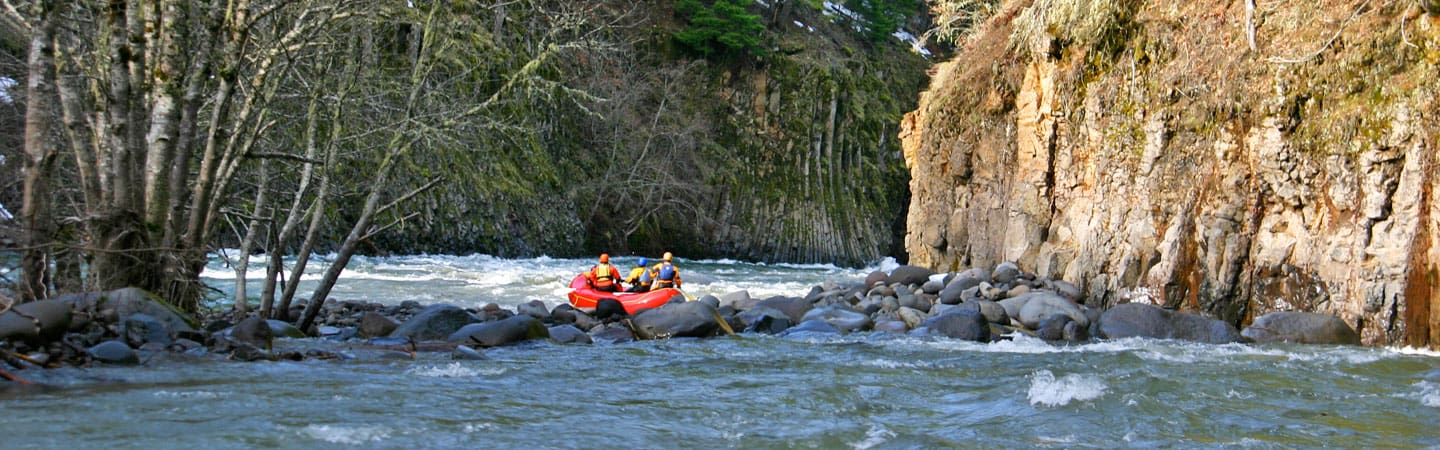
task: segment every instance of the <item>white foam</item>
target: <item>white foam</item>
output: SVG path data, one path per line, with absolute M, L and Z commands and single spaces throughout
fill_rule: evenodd
M 223 397 L 227 395 L 226 393 L 215 392 L 211 391 L 168 391 L 162 390 L 154 393 L 154 397 L 169 398 L 198 399 L 215 399 Z
M 1386 350 L 1399 354 L 1417 356 L 1440 357 L 1440 351 L 1424 348 L 1408 347 L 1387 347 Z
M 1440 384 L 1434 383 L 1427 381 L 1422 381 L 1414 385 L 1420 389 L 1418 396 L 1421 403 L 1425 406 L 1435 408 L 1440 408 Z
M 877 359 L 875 360 L 867 360 L 862 362 L 863 365 L 880 368 L 889 369 L 914 368 L 922 368 L 927 366 L 919 362 L 911 361 L 899 361 L 884 359 Z
M 356 445 L 379 441 L 389 438 L 391 432 L 387 427 L 371 426 L 312 425 L 308 425 L 299 431 L 301 435 L 311 438 L 331 443 L 351 445 Z
M 851 443 L 852 448 L 859 450 L 866 450 L 883 444 L 891 438 L 896 437 L 895 433 L 878 424 L 873 424 L 867 432 L 864 440 Z
M 495 376 L 503 374 L 507 371 L 503 368 L 495 367 L 489 368 L 469 367 L 458 362 L 454 362 L 444 366 L 430 366 L 414 367 L 407 370 L 405 374 L 427 377 L 450 378 L 467 378 L 481 376 Z
M 1050 407 L 1066 405 L 1073 401 L 1088 401 L 1100 398 L 1105 394 L 1108 388 L 1104 382 L 1094 375 L 1072 374 L 1056 379 L 1054 374 L 1048 370 L 1040 370 L 1031 375 L 1032 383 L 1027 395 L 1031 405 L 1042 405 Z

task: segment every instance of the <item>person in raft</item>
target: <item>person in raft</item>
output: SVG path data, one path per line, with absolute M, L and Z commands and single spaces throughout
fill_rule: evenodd
M 608 254 L 602 253 L 599 258 L 599 263 L 591 268 L 585 275 L 590 286 L 599 291 L 616 292 L 620 290 L 617 281 L 620 274 L 617 268 L 610 264 Z
M 647 269 L 647 258 L 640 257 L 635 267 L 631 269 L 628 275 L 623 282 L 632 285 L 626 292 L 638 293 L 649 292 L 653 278 Z
M 666 251 L 663 256 L 663 261 L 657 264 L 651 268 L 650 273 L 653 280 L 652 289 L 670 288 L 681 289 L 682 280 L 678 270 L 672 263 L 672 254 Z

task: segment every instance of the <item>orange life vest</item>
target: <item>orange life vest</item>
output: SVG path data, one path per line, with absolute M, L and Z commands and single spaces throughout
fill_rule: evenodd
M 609 264 L 598 264 L 592 270 L 593 278 L 595 286 L 599 288 L 609 287 L 613 285 L 615 273 Z

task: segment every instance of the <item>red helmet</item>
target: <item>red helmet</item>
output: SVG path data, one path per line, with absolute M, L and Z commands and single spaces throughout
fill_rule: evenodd
M 604 253 L 602 253 L 599 258 L 599 262 L 602 263 L 608 263 L 609 261 L 609 255 Z

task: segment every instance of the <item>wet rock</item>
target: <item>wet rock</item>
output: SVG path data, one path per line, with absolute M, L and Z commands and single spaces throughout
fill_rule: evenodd
M 830 334 L 840 334 L 841 331 L 829 323 L 823 320 L 817 319 L 803 322 L 786 330 L 781 336 L 790 336 L 798 334 L 811 334 L 815 333 Z
M 451 354 L 453 359 L 458 360 L 488 360 L 489 358 L 481 352 L 471 347 L 464 345 L 457 345 Z
M 1012 321 L 1005 308 L 996 302 L 985 300 L 978 300 L 964 303 L 958 306 L 961 310 L 973 311 L 982 315 L 988 323 L 1004 325 L 1008 324 Z
M 768 318 L 773 322 L 777 319 L 784 319 L 785 329 L 793 324 L 788 315 L 778 309 L 766 306 L 758 306 L 737 314 L 737 318 L 742 322 L 744 328 L 749 329 L 757 326 L 759 322 Z
M 360 337 L 368 338 L 388 336 L 396 330 L 400 324 L 391 318 L 376 312 L 371 311 L 363 314 L 360 319 L 358 329 L 358 333 Z
M 1050 288 L 1061 296 L 1078 303 L 1083 303 L 1083 293 L 1078 287 L 1071 283 L 1061 280 L 1053 280 L 1050 284 Z
M 867 296 L 878 297 L 897 297 L 895 289 L 893 287 L 886 285 L 876 286 L 867 292 Z
M 1089 326 L 1089 319 L 1079 306 L 1062 297 L 1047 291 L 1039 291 L 1016 297 L 1016 299 L 1027 298 L 1019 309 L 1018 314 L 1015 318 L 1026 327 L 1032 329 L 1038 329 L 1042 321 L 1056 314 L 1066 315 L 1081 326 Z
M 1062 335 L 1063 339 L 1074 342 L 1086 341 L 1090 340 L 1089 328 L 1080 326 L 1079 324 L 1072 321 L 1067 323 L 1064 327 Z
M 687 302 L 685 303 L 672 303 L 637 314 L 632 320 L 636 333 L 645 338 L 698 337 L 708 337 L 716 335 L 720 327 L 716 320 L 717 310 L 710 305 L 700 302 Z
M 719 298 L 721 306 L 729 306 L 740 311 L 748 310 L 756 304 L 759 300 L 752 299 L 747 290 L 744 290 L 722 294 Z
M 940 316 L 929 319 L 922 325 L 930 335 L 979 342 L 989 342 L 991 337 L 989 323 L 977 312 L 961 310 L 956 309 Z
M 564 344 L 591 344 L 594 342 L 590 336 L 580 329 L 572 325 L 559 325 L 549 328 L 549 336 L 552 341 Z
M 531 300 L 516 306 L 517 314 L 528 315 L 534 318 L 543 321 L 551 319 L 550 311 L 542 301 L 538 300 Z
M 922 285 L 929 280 L 930 276 L 936 274 L 932 270 L 921 267 L 908 265 L 904 265 L 897 268 L 888 276 L 887 283 L 892 285 L 896 284 L 905 285 Z
M 876 331 L 898 334 L 904 334 L 910 329 L 906 322 L 898 320 L 888 319 L 876 321 L 873 328 Z
M 480 322 L 479 318 L 456 306 L 447 304 L 437 304 L 425 308 L 395 329 L 389 336 L 399 338 L 411 338 L 418 341 L 429 340 L 444 340 L 465 326 L 474 323 Z
M 1028 285 L 1017 285 L 1004 293 L 1003 296 L 1006 298 L 1011 298 L 1026 294 L 1031 292 L 1032 288 Z
M 271 319 L 266 321 L 267 326 L 270 328 L 272 336 L 278 338 L 302 339 L 308 336 L 292 324 L 288 322 Z
M 1002 262 L 996 266 L 991 275 L 991 281 L 997 284 L 1006 284 L 1014 281 L 1020 276 L 1020 271 L 1017 265 L 1012 262 Z
M 865 279 L 864 285 L 867 287 L 872 287 L 876 285 L 876 283 L 883 283 L 887 281 L 889 277 L 889 275 L 882 271 L 876 270 L 868 274 Z
M 598 320 L 605 322 L 623 319 L 629 317 L 629 313 L 625 311 L 623 304 L 617 300 L 608 298 L 598 300 L 592 316 Z
M 630 328 L 621 323 L 611 323 L 598 326 L 593 329 L 589 333 L 594 341 L 600 343 L 622 343 L 635 341 L 636 337 Z
M 1243 330 L 1242 336 L 1258 343 L 1273 343 L 1282 342 L 1306 344 L 1360 345 L 1359 335 L 1344 320 L 1332 315 L 1291 311 L 1270 313 L 1256 319 L 1252 324 Z
M 744 332 L 769 334 L 779 334 L 792 327 L 793 323 L 784 314 L 769 308 L 769 311 L 775 311 L 775 314 L 764 314 L 753 317 L 748 321 L 741 317 L 741 326 Z
M 140 360 L 137 352 L 125 343 L 117 340 L 109 340 L 96 345 L 86 350 L 87 354 L 98 361 L 109 364 L 139 364 Z
M 1242 336 L 1228 323 L 1191 314 L 1170 311 L 1151 305 L 1129 303 L 1116 306 L 1104 312 L 1101 316 L 1099 330 L 1102 337 L 1113 339 L 1132 337 L 1142 337 L 1160 339 L 1177 339 L 1216 344 L 1242 342 Z
M 481 347 L 494 347 L 514 344 L 533 339 L 549 338 L 549 332 L 542 322 L 531 316 L 522 314 L 501 320 L 488 322 L 468 324 L 446 337 L 446 342 L 474 345 Z
M 824 320 L 842 332 L 847 333 L 866 330 L 873 324 L 867 315 L 839 306 L 829 306 L 810 310 L 802 318 L 801 323 L 812 320 Z
M 229 330 L 229 337 L 236 342 L 260 348 L 269 349 L 274 336 L 273 330 L 265 320 L 255 316 L 252 316 L 242 320 Z
M 901 308 L 897 311 L 896 316 L 905 323 L 908 329 L 912 329 L 922 327 L 924 323 L 928 318 L 924 312 L 911 308 Z
M 919 295 L 909 295 L 901 296 L 898 300 L 898 304 L 903 307 L 915 309 L 925 313 L 928 313 L 933 305 L 931 301 Z
M 812 308 L 812 304 L 800 298 L 790 297 L 772 297 L 755 304 L 755 308 L 768 307 L 776 309 L 785 313 L 792 323 L 799 323 L 806 313 Z
M 940 280 L 931 279 L 922 285 L 921 288 L 922 292 L 930 294 L 938 294 L 946 285 Z
M 1055 314 L 1040 322 L 1039 326 L 1036 331 L 1036 336 L 1043 340 L 1054 341 L 1065 339 L 1065 330 L 1067 326 L 1075 324 L 1071 317 L 1064 314 Z
M 151 316 L 141 313 L 137 313 L 126 317 L 121 324 L 120 332 L 127 344 L 138 348 L 150 342 L 164 346 L 173 342 L 170 330 L 165 323 Z
M 579 312 L 573 307 L 567 304 L 560 304 L 551 310 L 550 313 L 551 320 L 556 324 L 574 324 L 578 317 Z

